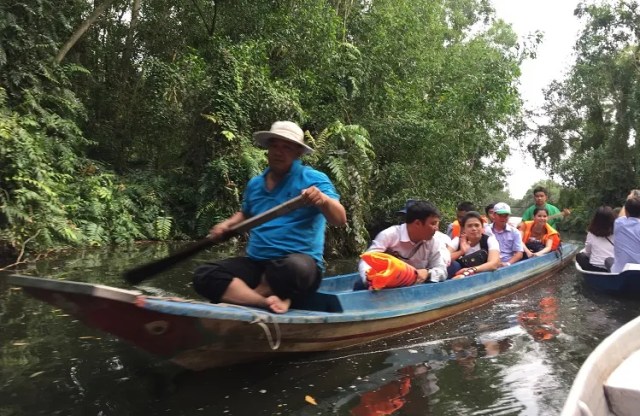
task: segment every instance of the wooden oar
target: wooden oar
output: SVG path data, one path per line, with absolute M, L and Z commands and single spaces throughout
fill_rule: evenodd
M 231 227 L 229 231 L 221 237 L 216 239 L 208 237 L 192 244 L 181 250 L 165 258 L 142 265 L 125 272 L 123 276 L 126 281 L 135 285 L 160 273 L 180 262 L 207 248 L 227 240 L 233 236 L 247 231 L 264 223 L 298 208 L 303 205 L 302 198 L 302 194 L 265 212 L 245 220 Z

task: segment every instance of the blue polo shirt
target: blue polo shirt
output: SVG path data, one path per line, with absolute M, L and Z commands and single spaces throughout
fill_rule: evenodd
M 309 255 L 315 260 L 319 268 L 324 271 L 323 253 L 324 247 L 326 219 L 319 209 L 314 206 L 304 206 L 254 228 L 250 232 L 249 242 L 247 248 L 247 257 L 256 260 L 264 260 L 280 258 L 293 253 L 301 253 Z M 277 185 L 274 189 L 268 190 L 266 186 L 266 177 L 269 172 L 270 168 L 265 169 L 262 174 L 255 177 L 249 181 L 243 196 L 242 211 L 247 218 L 260 214 L 301 194 L 302 190 L 314 185 L 326 195 L 333 199 L 339 200 L 339 196 L 327 175 L 310 167 L 302 165 L 301 160 L 295 160 L 289 172 Z

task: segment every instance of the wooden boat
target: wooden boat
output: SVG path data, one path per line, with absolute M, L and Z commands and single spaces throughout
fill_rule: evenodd
M 637 375 L 640 364 L 640 316 L 617 330 L 603 341 L 589 356 L 580 369 L 567 398 L 561 416 L 603 416 L 614 415 L 618 416 L 637 415 L 640 408 L 640 386 Z
M 576 270 L 582 274 L 585 283 L 589 286 L 599 291 L 613 295 L 634 298 L 640 298 L 640 269 L 629 269 L 618 274 L 612 273 L 588 271 L 583 270 L 577 262 L 575 262 Z
M 536 283 L 556 273 L 572 259 L 577 249 L 576 245 L 564 244 L 563 253 L 555 252 L 492 272 L 479 273 L 468 278 L 379 291 L 352 291 L 353 284 L 359 277 L 357 273 L 325 278 L 318 292 L 301 309 L 291 309 L 285 314 L 276 314 L 250 307 L 147 296 L 140 292 L 99 285 L 14 275 L 8 277 L 9 283 L 22 287 L 27 294 L 60 308 L 88 325 L 113 334 L 151 353 L 158 355 L 186 368 L 196 370 L 248 361 L 295 352 L 316 352 L 350 347 L 411 330 L 443 318 L 483 304 Z

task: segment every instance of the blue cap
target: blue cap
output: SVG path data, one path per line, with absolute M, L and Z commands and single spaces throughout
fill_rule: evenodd
M 407 209 L 417 201 L 414 199 L 407 199 L 407 200 L 404 207 L 398 211 L 397 210 L 397 214 L 405 214 L 407 213 Z

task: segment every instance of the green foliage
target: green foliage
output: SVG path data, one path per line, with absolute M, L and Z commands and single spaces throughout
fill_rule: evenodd
M 155 223 L 155 235 L 157 239 L 165 240 L 169 237 L 172 225 L 172 217 L 157 217 Z
M 354 26 L 355 45 L 359 47 L 366 71 L 353 107 L 353 119 L 368 129 L 377 157 L 376 177 L 372 182 L 375 203 L 372 207 L 375 217 L 386 217 L 388 223 L 393 221 L 392 214 L 409 198 L 425 198 L 435 203 L 445 212 L 445 219 L 453 218 L 453 207 L 461 200 L 481 201 L 487 192 L 502 188 L 504 173 L 501 166 L 508 152 L 506 141 L 511 134 L 509 125 L 519 120 L 520 103 L 516 89 L 519 61 L 513 32 L 501 22 L 494 22 L 471 36 L 471 27 L 485 20 L 491 22 L 491 13 L 482 2 L 447 2 L 443 5 L 433 2 L 383 1 L 374 3 L 371 10 L 359 18 Z
M 537 128 L 537 138 L 530 143 L 529 148 L 539 165 L 544 166 L 553 174 L 557 174 L 571 189 L 567 190 L 566 202 L 575 202 L 574 206 L 580 205 L 575 196 L 582 196 L 584 206 L 578 226 L 582 227 L 594 208 L 603 204 L 614 206 L 620 205 L 630 189 L 637 188 L 640 181 L 640 159 L 638 140 L 640 97 L 637 57 L 640 46 L 637 29 L 640 18 L 640 10 L 636 1 L 616 1 L 608 3 L 580 5 L 576 12 L 585 23 L 575 47 L 577 58 L 575 64 L 565 79 L 551 84 L 546 92 L 547 102 L 543 109 L 549 116 L 549 122 Z
M 114 174 L 103 172 L 95 164 L 76 155 L 71 147 L 65 144 L 65 135 L 56 140 L 48 135 L 56 125 L 56 117 L 37 118 L 33 115 L 20 115 L 7 109 L 4 100 L 0 98 L 0 162 L 2 177 L 0 193 L 0 223 L 2 230 L 0 237 L 8 246 L 21 247 L 29 241 L 33 248 L 40 249 L 67 245 L 123 243 L 143 236 L 133 219 L 134 208 L 130 199 L 121 192 L 123 185 L 114 183 Z M 77 130 L 72 129 L 65 133 L 71 134 Z M 53 120 L 54 126 L 47 123 Z
M 114 2 L 73 47 L 59 67 L 52 59 L 95 5 L 79 0 L 27 0 L 0 6 L 0 85 L 6 93 L 1 116 L 3 144 L 1 172 L 2 239 L 17 247 L 33 236 L 39 248 L 63 245 L 120 243 L 142 238 L 167 239 L 203 236 L 214 223 L 239 209 L 246 181 L 266 167 L 264 152 L 253 145 L 252 132 L 267 129 L 274 120 L 295 120 L 304 127 L 317 151 L 305 160 L 331 176 L 348 211 L 349 227 L 329 230 L 327 244 L 342 254 L 359 252 L 367 244 L 370 225 L 387 221 L 409 196 L 430 199 L 450 217 L 458 200 L 480 201 L 503 188 L 502 164 L 508 152 L 506 140 L 519 134 L 521 104 L 516 89 L 520 61 L 533 50 L 516 44 L 515 33 L 503 22 L 496 19 L 487 1 L 384 0 L 373 2 L 329 2 L 318 0 L 275 2 L 236 1 L 226 2 L 147 0 L 134 20 L 130 2 Z
M 332 229 L 327 239 L 327 246 L 335 250 L 334 254 L 349 252 L 359 252 L 365 249 L 369 240 L 366 224 L 369 213 L 368 209 L 371 196 L 370 183 L 373 174 L 375 154 L 368 137 L 368 132 L 360 126 L 352 125 L 344 125 L 340 122 L 335 122 L 322 131 L 315 140 L 309 140 L 315 147 L 315 152 L 307 157 L 311 164 L 326 172 L 332 179 L 341 197 L 341 202 L 349 214 L 347 227 L 343 229 Z

